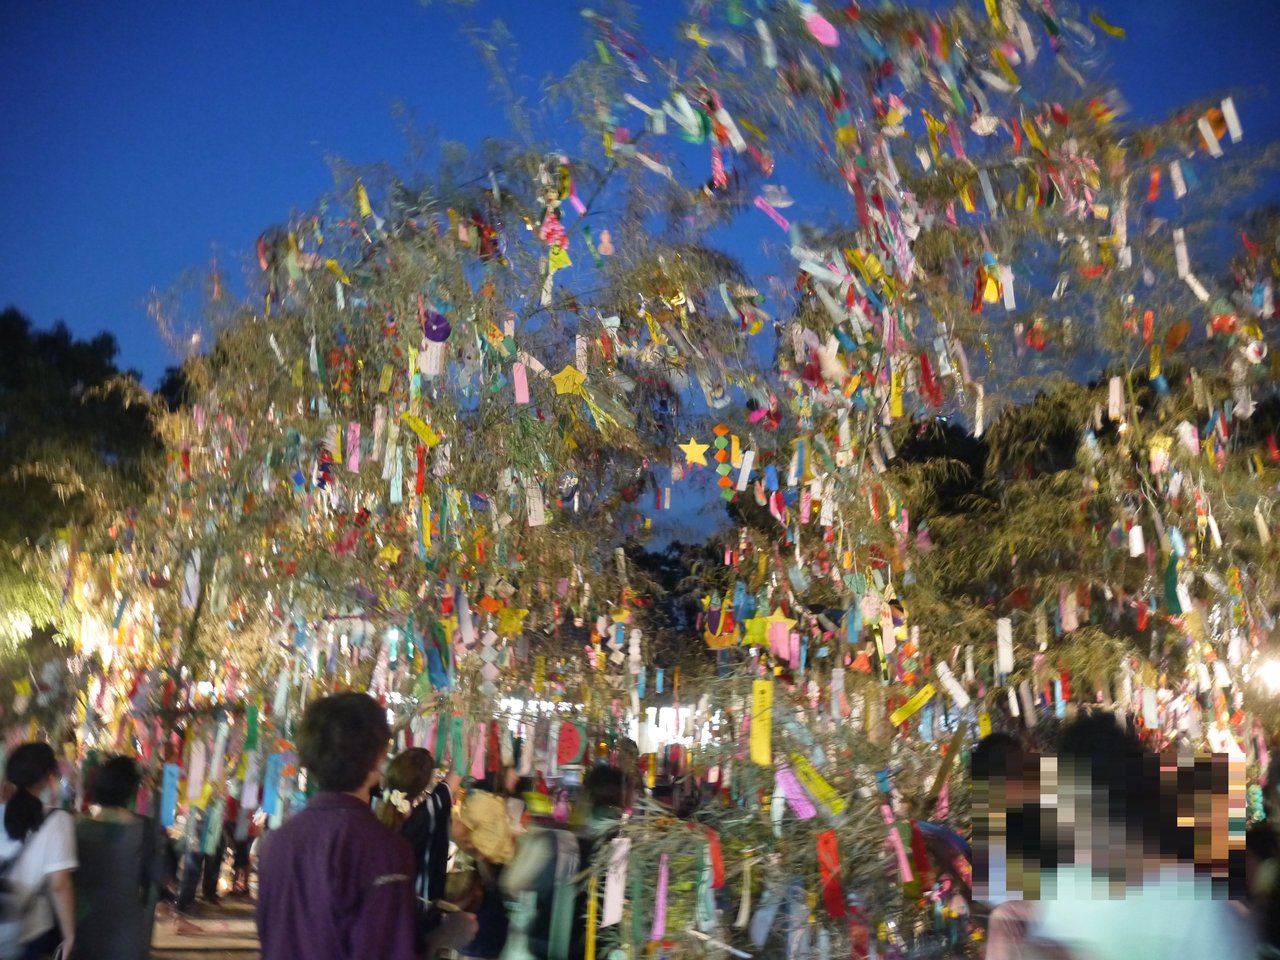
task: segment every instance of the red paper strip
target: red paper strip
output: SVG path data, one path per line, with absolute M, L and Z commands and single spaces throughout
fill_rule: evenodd
M 720 841 L 717 833 L 710 828 L 706 828 L 707 839 L 713 874 L 712 879 L 712 889 L 722 889 L 725 884 L 725 873 Z
M 818 835 L 816 841 L 823 901 L 829 916 L 834 919 L 843 918 L 846 914 L 845 896 L 840 884 L 841 864 L 837 839 L 834 831 L 829 829 Z

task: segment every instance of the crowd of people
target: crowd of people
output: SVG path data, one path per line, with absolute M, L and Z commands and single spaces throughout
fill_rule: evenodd
M 587 870 L 632 805 L 638 779 L 634 745 L 622 741 L 613 762 L 587 769 L 573 810 L 530 809 L 524 798 L 542 796 L 533 783 L 507 768 L 463 789 L 459 774 L 440 772 L 430 751 L 413 746 L 387 760 L 391 734 L 385 709 L 365 694 L 343 693 L 317 700 L 305 712 L 294 738 L 310 796 L 306 806 L 261 840 L 257 867 L 257 926 L 264 960 L 345 960 L 365 956 L 409 960 L 449 949 L 475 959 L 583 960 L 587 953 Z M 1280 956 L 1280 852 L 1276 839 L 1278 770 L 1272 769 L 1267 817 L 1250 825 L 1242 840 L 1244 778 L 1221 757 L 1191 760 L 1153 754 L 1109 713 L 1083 714 L 1064 727 L 1051 749 L 1000 732 L 985 737 L 972 752 L 972 918 L 986 930 L 986 957 L 1092 960 L 1181 957 L 1231 960 Z M 17 747 L 6 760 L 0 840 L 0 960 L 134 960 L 148 956 L 157 903 L 167 899 L 183 914 L 199 891 L 214 901 L 229 858 L 231 892 L 249 893 L 254 816 L 230 800 L 213 823 L 191 821 L 174 832 L 201 841 L 174 847 L 151 819 L 131 811 L 143 779 L 135 760 L 114 756 L 94 765 L 84 784 L 87 810 L 77 818 L 61 809 L 58 755 L 44 742 Z M 658 799 L 680 815 L 708 800 L 688 779 Z
M 53 955 L 65 959 L 132 960 L 149 955 L 155 910 L 164 879 L 163 853 L 154 821 L 131 811 L 143 778 L 136 763 L 128 757 L 111 757 L 95 769 L 90 787 L 92 807 L 78 818 L 59 808 L 61 776 L 57 755 L 47 743 L 24 743 L 11 753 L 6 764 L 2 830 L 0 834 L 0 956 L 7 960 L 42 960 Z
M 413 747 L 385 762 L 390 733 L 384 710 L 366 695 L 350 693 L 319 700 L 307 710 L 297 735 L 298 759 L 317 789 L 307 805 L 265 841 L 259 866 L 258 925 L 264 960 L 302 957 L 329 960 L 367 955 L 404 960 L 451 948 L 481 960 L 495 960 L 515 937 L 523 947 L 516 953 L 540 960 L 582 960 L 586 936 L 586 893 L 579 876 L 592 862 L 599 844 L 615 831 L 627 802 L 628 776 L 614 766 L 594 766 L 583 779 L 576 815 L 566 824 L 532 817 L 520 798 L 529 785 L 512 771 L 493 772 L 455 803 L 461 781 L 456 774 L 438 780 L 430 752 Z M 467 862 L 449 864 L 451 846 Z
M 974 908 L 989 918 L 988 960 L 1019 958 L 1075 958 L 1079 960 L 1139 960 L 1175 957 L 1242 960 L 1280 956 L 1280 914 L 1274 805 L 1266 819 L 1255 822 L 1241 838 L 1245 809 L 1243 763 L 1233 771 L 1224 756 L 1197 759 L 1152 753 L 1109 713 L 1084 714 L 1064 727 L 1053 751 L 1032 750 L 1008 733 L 991 734 L 973 752 Z

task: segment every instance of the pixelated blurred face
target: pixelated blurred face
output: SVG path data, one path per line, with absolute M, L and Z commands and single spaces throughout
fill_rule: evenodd
M 1105 808 L 1105 798 L 1096 797 L 1091 777 L 1086 767 L 1068 762 L 1059 765 L 1057 823 L 1060 841 L 1074 851 L 1074 862 L 1101 868 L 1106 866 L 1108 845 L 1114 840 L 1109 834 Z M 1099 798 L 1103 804 L 1099 809 Z

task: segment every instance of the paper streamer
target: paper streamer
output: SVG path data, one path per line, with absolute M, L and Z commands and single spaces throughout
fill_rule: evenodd
M 780 213 L 766 200 L 761 196 L 757 196 L 754 201 L 755 206 L 767 215 L 784 231 L 790 231 L 790 222 Z
M 240 801 L 241 805 L 249 810 L 259 807 L 260 797 L 260 781 L 259 781 L 261 762 L 259 754 L 255 753 L 249 756 L 246 769 Z
M 816 808 L 805 793 L 795 774 L 789 766 L 783 764 L 776 769 L 775 777 L 776 789 L 782 793 L 786 800 L 787 804 L 798 819 L 803 820 L 811 819 L 816 816 L 817 812 Z
M 766 766 L 772 763 L 772 750 L 773 690 L 772 680 L 757 679 L 752 682 L 752 710 L 749 740 L 751 761 L 759 765 Z
M 1004 675 L 1012 673 L 1014 666 L 1014 658 L 1012 638 L 1012 624 L 1010 618 L 1000 618 L 997 622 L 997 670 Z
M 621 922 L 625 900 L 625 887 L 627 875 L 631 842 L 630 838 L 617 838 L 612 841 L 610 857 L 606 877 L 603 910 L 599 925 L 602 929 Z
M 899 726 L 916 713 L 936 695 L 936 690 L 932 683 L 928 683 L 905 704 L 896 709 L 890 716 L 892 726 Z
M 812 797 L 832 815 L 838 816 L 845 811 L 845 801 L 829 783 L 817 771 L 806 757 L 796 754 L 791 754 L 791 759 L 796 777 Z
M 161 827 L 172 827 L 176 820 L 176 814 L 180 773 L 178 765 L 170 763 L 164 765 L 162 775 L 161 806 L 160 813 Z
M 1232 142 L 1239 143 L 1243 136 L 1240 120 L 1234 104 L 1233 98 L 1227 97 L 1221 103 L 1221 108 Z
M 948 664 L 941 661 L 937 666 L 936 670 L 939 680 L 944 688 L 960 710 L 966 709 L 972 700 L 954 676 Z
M 654 919 L 650 937 L 650 941 L 659 941 L 665 938 L 666 932 L 666 920 L 669 879 L 669 869 L 668 854 L 663 853 L 660 859 L 659 873 L 656 896 Z
M 748 859 L 743 866 L 742 895 L 737 916 L 734 923 L 736 929 L 745 929 L 750 921 L 751 901 L 751 870 L 753 861 Z
M 263 791 L 261 803 L 261 810 L 269 816 L 276 814 L 279 804 L 279 785 L 283 773 L 285 756 L 281 753 L 273 753 L 268 756 L 263 781 Z
M 845 896 L 840 884 L 841 863 L 837 839 L 834 830 L 826 830 L 816 837 L 818 863 L 820 868 L 820 881 L 823 899 L 828 915 L 833 919 L 843 918 L 846 913 Z
M 897 829 L 893 812 L 889 804 L 881 804 L 881 810 L 882 816 L 888 829 L 888 838 L 897 858 L 900 875 L 900 882 L 904 884 L 911 882 L 914 878 L 901 837 Z
M 1223 156 L 1223 151 L 1217 138 L 1207 117 L 1202 116 L 1198 120 L 1197 125 L 1202 137 L 1211 156 L 1215 158 L 1219 158 Z
M 207 766 L 208 748 L 203 740 L 197 740 L 192 747 L 188 769 L 186 795 L 187 800 L 193 801 L 198 798 L 204 785 Z
M 221 721 L 218 725 L 211 760 L 209 766 L 208 778 L 211 782 L 218 783 L 222 779 L 225 760 L 225 754 L 229 732 L 229 726 L 226 721 Z

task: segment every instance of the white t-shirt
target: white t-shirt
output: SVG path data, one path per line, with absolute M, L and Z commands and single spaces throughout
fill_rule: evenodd
M 6 875 L 17 893 L 28 898 L 29 907 L 25 913 L 20 942 L 28 942 L 53 928 L 55 919 L 49 897 L 45 889 L 47 876 L 60 871 L 75 870 L 78 866 L 75 843 L 75 824 L 72 815 L 62 811 L 49 811 L 37 832 L 27 838 L 25 846 L 14 840 L 0 826 L 0 862 L 7 862 L 17 854 L 19 858 Z M 0 803 L 0 823 L 3 819 L 4 805 Z
M 1257 954 L 1249 919 L 1228 900 L 1214 899 L 1189 870 L 1165 866 L 1138 889 L 1130 889 L 1123 898 L 1109 899 L 1106 883 L 1093 880 L 1089 867 L 1075 865 L 1060 867 L 1046 883 L 1029 936 L 1062 943 L 1082 960 L 1250 960 Z

